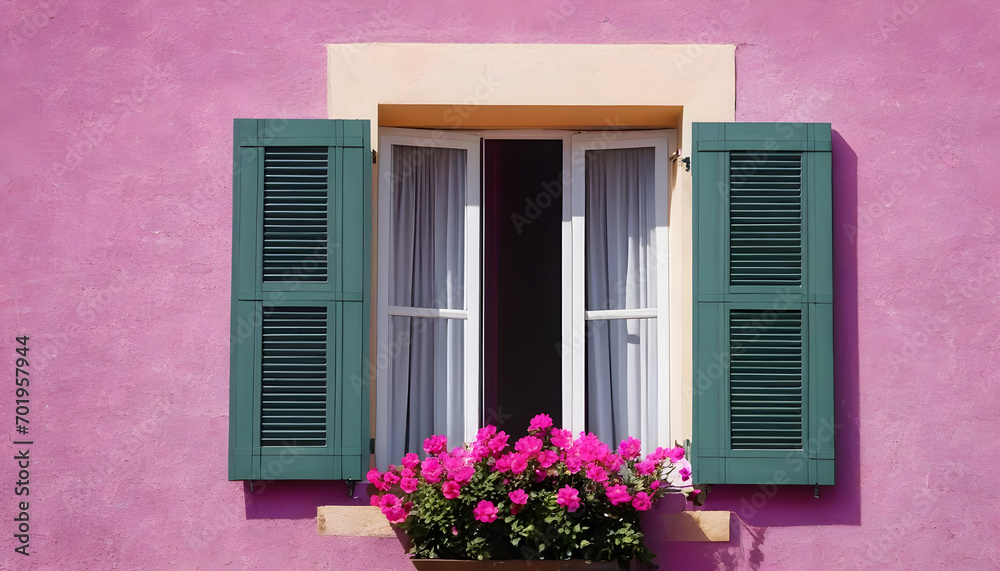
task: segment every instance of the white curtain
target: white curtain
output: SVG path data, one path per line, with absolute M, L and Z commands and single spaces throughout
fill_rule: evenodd
M 393 145 L 391 216 L 391 276 L 389 286 L 389 305 L 402 308 L 465 309 L 465 269 L 466 150 Z M 408 452 L 421 452 L 423 440 L 433 434 L 446 434 L 452 447 L 463 439 L 463 372 L 464 320 L 455 318 L 402 316 L 390 310 L 390 363 L 389 458 L 391 463 Z
M 654 150 L 650 148 L 596 150 L 586 151 L 586 239 L 586 311 L 652 309 L 656 307 L 656 284 L 653 236 L 655 227 L 654 192 Z M 615 446 L 628 435 L 640 438 L 645 444 L 654 435 L 650 413 L 656 403 L 656 318 L 629 318 L 626 311 L 624 317 L 612 319 L 591 318 L 587 323 L 587 427 L 606 443 Z

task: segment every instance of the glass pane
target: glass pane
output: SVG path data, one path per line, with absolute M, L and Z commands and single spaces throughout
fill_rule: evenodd
M 586 309 L 595 310 L 648 308 L 656 307 L 653 244 L 653 233 L 655 226 L 654 173 L 654 148 L 632 148 L 628 149 L 592 150 L 585 153 Z
M 391 246 L 392 282 L 389 286 L 389 303 L 393 305 L 428 308 L 464 309 L 466 177 L 467 159 L 465 150 L 394 145 L 392 151 L 391 207 L 392 211 Z
M 422 453 L 423 440 L 433 434 L 445 434 L 451 446 L 461 443 L 463 438 L 464 382 L 464 320 L 454 319 L 391 316 L 389 328 L 389 347 L 379 347 L 378 357 L 379 367 L 387 359 L 389 366 L 389 461 L 396 461 L 408 452 Z
M 651 319 L 588 320 L 586 351 L 586 388 L 587 430 L 593 432 L 608 445 L 615 447 L 628 436 L 639 438 L 647 448 L 654 445 L 655 429 L 653 425 L 657 396 L 656 319 Z

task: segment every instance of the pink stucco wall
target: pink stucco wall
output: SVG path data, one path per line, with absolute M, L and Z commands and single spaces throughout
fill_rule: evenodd
M 814 500 L 811 489 L 716 488 L 706 508 L 736 511 L 731 544 L 655 544 L 667 561 L 689 568 L 996 568 L 1000 563 L 1000 421 L 1000 197 L 1000 128 L 1000 8 L 994 0 L 852 0 L 833 3 L 767 0 L 516 0 L 386 0 L 288 3 L 227 0 L 118 3 L 81 0 L 8 0 L 0 10 L 0 365 L 14 369 L 14 335 L 30 334 L 30 497 L 15 498 L 14 383 L 9 373 L 0 392 L 0 483 L 0 567 L 63 569 L 161 568 L 407 569 L 396 540 L 318 537 L 313 517 L 316 504 L 349 503 L 341 486 L 255 486 L 226 481 L 231 213 L 231 133 L 233 117 L 326 117 L 326 42 L 737 43 L 737 119 L 744 121 L 821 121 L 833 123 L 835 134 L 838 484 Z M 30 558 L 14 553 L 16 500 L 30 501 Z

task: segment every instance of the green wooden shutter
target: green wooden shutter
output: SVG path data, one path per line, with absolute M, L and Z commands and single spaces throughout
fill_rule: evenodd
M 831 125 L 827 124 L 749 123 L 693 123 L 694 240 L 694 428 L 691 455 L 699 483 L 757 484 L 761 483 L 834 484 L 832 321 L 832 230 Z
M 231 351 L 229 480 L 324 479 L 361 479 L 368 463 L 369 409 L 368 345 L 370 294 L 370 226 L 371 158 L 369 121 L 360 120 L 274 120 L 236 119 L 234 125 L 234 214 Z

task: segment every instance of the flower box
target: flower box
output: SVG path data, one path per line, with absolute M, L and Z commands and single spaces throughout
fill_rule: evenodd
M 556 561 L 552 560 L 456 560 L 434 559 L 412 559 L 413 563 L 417 571 L 620 571 L 617 562 L 596 561 L 592 562 L 580 559 Z
M 407 453 L 398 466 L 390 466 L 388 472 L 370 471 L 367 479 L 382 493 L 372 496 L 372 505 L 378 506 L 397 532 L 419 571 L 475 570 L 600 571 L 627 568 L 632 561 L 651 566 L 653 554 L 646 546 L 640 518 L 655 506 L 666 511 L 682 511 L 687 493 L 699 493 L 691 488 L 690 469 L 682 448 L 658 449 L 643 457 L 639 440 L 628 438 L 613 450 L 592 433 L 574 437 L 571 431 L 555 428 L 547 414 L 533 418 L 527 434 L 510 447 L 507 434 L 490 425 L 480 430 L 474 442 L 448 450 L 444 436 L 432 436 L 424 442 L 425 459 L 421 460 L 416 453 Z

